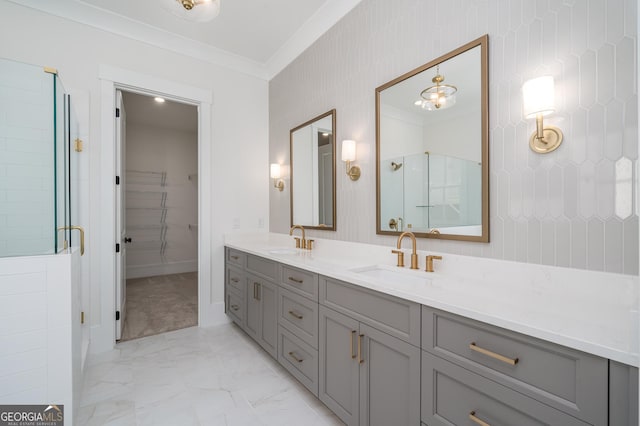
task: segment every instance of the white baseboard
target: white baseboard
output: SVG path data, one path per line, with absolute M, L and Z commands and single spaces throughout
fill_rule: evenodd
M 224 302 L 215 302 L 206 306 L 205 310 L 201 314 L 199 318 L 199 327 L 210 327 L 225 324 L 231 322 L 231 321 L 224 311 Z
M 126 279 L 138 278 L 162 275 L 174 274 L 192 272 L 198 272 L 198 264 L 196 259 L 191 261 L 171 262 L 172 263 L 156 264 L 144 265 L 128 266 L 126 272 Z

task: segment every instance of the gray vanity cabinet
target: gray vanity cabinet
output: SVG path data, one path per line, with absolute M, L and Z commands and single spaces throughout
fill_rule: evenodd
M 424 423 L 433 426 L 469 425 L 534 426 L 554 425 L 563 426 L 586 426 L 590 424 L 569 415 L 516 392 L 448 361 L 423 351 L 422 360 L 422 419 Z
M 419 339 L 419 305 L 366 289 L 359 289 L 352 285 L 321 277 L 320 287 L 320 307 L 319 380 L 319 398 L 348 425 L 419 425 L 420 418 L 420 348 L 411 344 L 417 330 Z M 413 327 L 418 322 L 418 328 Z
M 360 409 L 359 385 L 360 367 L 357 350 L 359 335 L 359 321 L 320 305 L 319 330 L 320 334 L 319 351 L 319 399 L 324 403 L 344 422 L 348 425 L 358 425 Z
M 360 425 L 384 426 L 389 425 L 418 425 L 420 420 L 420 374 L 421 368 L 420 349 L 408 343 L 361 323 L 359 332 L 362 337 L 362 362 L 360 366 Z
M 245 300 L 246 298 L 244 330 L 255 340 L 270 354 L 277 359 L 277 342 L 278 338 L 277 333 L 278 328 L 277 325 L 277 295 L 278 289 L 276 284 L 249 273 L 246 281 Z
M 422 421 L 430 425 L 464 424 L 473 416 L 491 425 L 603 425 L 618 426 L 637 425 L 637 369 L 621 365 L 603 358 L 443 311 L 423 306 L 422 319 Z
M 625 425 L 634 426 L 639 424 L 638 399 L 638 383 L 639 377 L 637 368 L 615 362 L 616 361 L 609 361 L 609 426 Z
M 245 308 L 244 304 L 245 284 L 246 279 L 244 271 L 240 262 L 244 261 L 244 257 L 241 258 L 240 253 L 233 253 L 233 257 L 238 257 L 238 261 L 230 258 L 228 250 L 227 257 L 227 262 L 225 272 L 225 292 L 226 312 L 235 323 L 240 327 L 244 327 L 244 314 Z
M 318 289 L 318 275 L 281 265 L 281 278 L 278 297 L 278 308 L 279 346 L 278 361 L 311 392 L 318 397 L 318 303 L 317 299 Z
M 349 426 L 444 425 L 561 425 L 636 426 L 638 422 L 638 369 L 596 356 L 352 284 L 228 248 L 225 255 L 225 299 L 227 315 Z

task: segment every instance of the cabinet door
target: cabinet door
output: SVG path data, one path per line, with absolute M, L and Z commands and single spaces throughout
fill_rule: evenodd
M 260 285 L 260 280 L 256 279 L 255 277 L 249 276 L 246 281 L 245 302 L 245 317 L 244 328 L 245 332 L 255 340 L 258 340 L 260 335 L 261 311 L 260 301 L 258 295 L 258 288 Z
M 277 343 L 278 339 L 277 320 L 278 311 L 277 306 L 277 288 L 275 284 L 263 280 L 258 284 L 256 293 L 260 304 L 260 329 L 258 342 L 272 357 L 277 358 Z
M 360 367 L 360 425 L 382 426 L 391 425 L 418 425 L 420 421 L 420 349 L 399 339 L 361 323 L 359 336 L 361 347 L 359 363 Z
M 320 305 L 320 317 L 319 369 L 319 399 L 324 403 L 344 422 L 348 425 L 358 425 L 359 419 L 359 365 L 357 357 L 357 341 L 359 333 L 359 326 L 358 321 Z

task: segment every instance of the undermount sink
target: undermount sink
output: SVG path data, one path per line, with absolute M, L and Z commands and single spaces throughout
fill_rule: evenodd
M 431 285 L 433 277 L 428 275 L 426 272 L 418 270 L 406 270 L 396 267 L 385 265 L 372 265 L 363 267 L 351 269 L 352 272 L 383 282 L 386 284 L 396 284 L 400 286 L 421 285 Z
M 280 255 L 292 255 L 298 253 L 298 250 L 290 248 L 277 248 L 279 249 L 275 249 L 269 250 L 269 254 Z

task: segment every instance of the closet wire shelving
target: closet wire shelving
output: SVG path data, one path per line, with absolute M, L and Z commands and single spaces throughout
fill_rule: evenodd
M 126 192 L 127 226 L 127 234 L 132 240 L 130 250 L 135 251 L 151 251 L 158 252 L 163 263 L 167 245 L 167 230 L 169 226 L 167 222 L 167 173 L 163 171 L 149 171 L 127 170 Z

